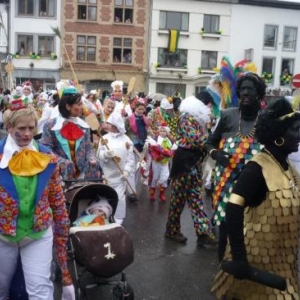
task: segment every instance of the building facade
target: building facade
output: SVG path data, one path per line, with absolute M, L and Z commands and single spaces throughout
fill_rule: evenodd
M 149 70 L 148 78 L 149 92 L 157 92 L 169 95 L 179 92 L 182 97 L 196 93 L 205 88 L 212 74 L 216 73 L 216 68 L 218 67 L 223 56 L 229 54 L 230 29 L 231 17 L 231 5 L 232 1 L 211 1 L 175 0 L 171 3 L 167 0 L 153 0 L 152 7 L 151 28 L 152 28 L 148 71 Z M 176 29 L 178 36 L 176 43 L 177 47 L 171 52 L 169 46 L 173 43 L 172 38 L 172 29 Z
M 18 0 L 11 0 L 9 5 L 8 26 L 9 31 L 8 54 L 10 54 L 8 63 L 12 62 L 13 68 L 11 76 L 14 85 L 19 85 L 28 80 L 32 83 L 34 90 L 41 88 L 48 90 L 55 88 L 55 82 L 60 79 L 61 56 L 60 53 L 60 41 L 51 28 L 60 27 L 61 13 L 60 0 L 43 0 L 39 1 L 31 0 L 22 1 Z M 9 79 L 8 86 L 9 88 L 12 82 Z
M 257 67 L 259 75 L 265 78 L 270 92 L 275 90 L 290 91 L 292 87 L 291 80 L 294 74 L 300 73 L 300 40 L 299 31 L 300 3 L 296 3 L 280 1 L 254 0 L 239 0 L 239 5 L 232 5 L 231 23 L 229 51 L 229 55 L 233 62 L 248 59 L 253 61 Z
M 84 87 L 86 91 L 93 89 L 110 92 L 112 91 L 110 84 L 115 80 L 122 80 L 124 83 L 124 94 L 131 77 L 136 77 L 135 91 L 145 91 L 146 80 L 145 71 L 147 64 L 147 52 L 150 8 L 148 0 L 106 0 L 98 1 L 94 0 L 82 1 L 64 0 L 62 6 L 62 34 L 64 38 L 63 43 L 66 50 L 63 54 L 63 63 L 61 73 L 61 78 L 74 78 L 74 72 L 78 80 Z
M 300 73 L 299 56 L 298 20 L 300 15 L 300 4 L 291 2 L 267 0 L 238 0 L 234 1 L 200 0 L 174 0 L 171 5 L 169 0 L 153 0 L 152 5 L 150 50 L 147 82 L 149 91 L 171 95 L 178 91 L 184 96 L 194 94 L 206 86 L 212 74 L 216 73 L 216 68 L 220 66 L 220 61 L 224 55 L 228 56 L 232 64 L 245 60 L 254 62 L 260 75 L 265 79 L 268 86 L 268 93 L 275 93 L 279 90 L 289 93 L 292 89 L 291 80 L 294 74 Z M 179 37 L 177 41 L 177 47 L 173 53 L 169 49 L 171 37 L 170 29 L 175 29 L 179 31 Z

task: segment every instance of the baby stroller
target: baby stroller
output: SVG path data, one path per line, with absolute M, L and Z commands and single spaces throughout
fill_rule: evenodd
M 70 227 L 70 245 L 76 280 L 77 282 L 77 295 L 80 300 L 86 299 L 88 290 L 100 285 L 115 285 L 112 291 L 112 300 L 134 300 L 134 293 L 132 287 L 127 283 L 125 273 L 122 271 L 133 262 L 133 243 L 126 230 L 120 225 L 114 222 L 114 215 L 118 201 L 118 196 L 115 190 L 107 185 L 99 183 L 86 183 L 82 185 L 75 184 L 65 191 L 66 200 L 69 207 L 69 216 L 71 224 L 77 219 L 94 200 L 96 195 L 107 198 L 112 208 L 112 214 L 109 218 L 109 224 L 100 226 L 84 227 Z M 112 278 L 121 272 L 121 279 L 117 280 Z

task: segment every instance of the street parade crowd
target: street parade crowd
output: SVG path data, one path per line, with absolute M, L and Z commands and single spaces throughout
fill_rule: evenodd
M 154 94 L 148 98 L 142 93 L 123 94 L 124 84 L 120 79 L 111 83 L 111 93 L 102 100 L 98 90 L 85 91 L 70 80 L 57 82 L 55 90 L 35 92 L 29 81 L 11 91 L 3 90 L 1 101 L 1 125 L 8 135 L 0 144 L 0 299 L 14 299 L 15 288 L 13 281 L 24 275 L 28 299 L 53 299 L 53 284 L 50 279 L 53 250 L 62 274 L 62 299 L 75 299 L 74 284 L 67 265 L 67 244 L 70 224 L 64 192 L 69 180 L 98 180 L 110 186 L 117 192 L 118 202 L 114 216 L 115 223 L 122 225 L 126 216 L 126 202 L 146 201 L 137 194 L 137 186 L 139 182 L 148 187 L 150 202 L 160 202 L 170 206 L 166 221 L 165 238 L 177 243 L 187 243 L 187 238 L 181 231 L 181 215 L 186 204 L 190 213 L 199 246 L 217 245 L 220 268 L 212 284 L 212 290 L 219 299 L 233 300 L 262 299 L 299 299 L 298 278 L 298 246 L 300 201 L 299 196 L 299 169 L 300 115 L 296 97 L 266 100 L 266 85 L 264 80 L 258 76 L 254 65 L 246 62 L 236 65 L 234 72 L 227 72 L 231 65 L 224 57 L 218 74 L 213 75 L 206 88 L 196 95 L 188 95 L 183 99 L 177 90 L 173 95 Z M 86 210 L 88 214 L 107 217 L 111 214 L 112 209 L 105 200 L 101 205 L 94 205 Z M 213 217 L 209 218 L 203 203 L 203 193 L 211 196 Z M 170 202 L 166 198 L 166 191 L 170 188 Z M 105 224 L 102 218 L 100 224 Z

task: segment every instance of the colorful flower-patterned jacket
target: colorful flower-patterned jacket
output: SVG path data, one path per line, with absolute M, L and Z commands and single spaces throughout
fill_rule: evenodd
M 50 148 L 57 156 L 59 165 L 60 173 L 64 180 L 70 179 L 74 179 L 75 169 L 74 164 L 72 161 L 70 149 L 68 141 L 61 136 L 58 131 L 51 130 L 56 123 L 56 119 L 51 119 L 45 123 L 42 136 L 41 143 Z M 84 173 L 86 178 L 101 178 L 101 168 L 98 162 L 97 162 L 96 166 L 90 164 L 90 160 L 96 160 L 95 154 L 90 138 L 90 131 L 82 128 L 84 135 L 80 139 L 76 140 L 76 148 L 75 152 L 76 160 L 76 165 L 79 171 Z
M 68 238 L 69 222 L 68 216 L 66 208 L 64 194 L 62 188 L 56 156 L 45 146 L 38 144 L 38 151 L 51 157 L 50 162 L 44 171 L 38 174 L 38 182 L 36 194 L 33 231 L 37 232 L 48 229 L 54 222 L 54 247 L 58 263 L 61 267 L 63 278 L 63 284 L 68 285 L 73 283 L 67 267 L 66 243 Z M 12 236 L 16 235 L 19 201 L 17 190 L 14 183 L 12 176 L 8 168 L 0 169 L 0 234 Z M 6 139 L 0 141 L 0 161 L 2 160 Z

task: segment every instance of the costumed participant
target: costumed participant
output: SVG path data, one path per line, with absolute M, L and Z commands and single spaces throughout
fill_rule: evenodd
M 157 107 L 149 112 L 147 116 L 149 121 L 149 126 L 153 133 L 153 138 L 158 137 L 159 133 L 159 127 L 163 124 L 167 124 L 167 125 L 170 129 L 170 133 L 169 137 L 172 141 L 173 142 L 176 140 L 175 135 L 175 131 L 177 127 L 178 120 L 179 119 L 175 118 L 174 111 L 173 98 L 169 97 L 170 98 L 164 98 L 161 100 L 160 107 Z
M 101 103 L 99 99 L 98 98 L 98 94 L 96 90 L 91 90 L 89 94 L 88 94 L 86 98 L 83 102 L 84 108 L 86 112 L 85 111 L 85 115 L 89 115 L 90 113 L 94 113 L 96 116 L 100 124 L 102 122 L 103 108 Z
M 103 116 L 101 126 L 101 135 L 103 135 L 107 133 L 106 126 L 107 128 L 107 123 L 106 123 L 108 118 L 113 112 L 115 108 L 116 104 L 116 102 L 108 97 L 104 99 L 103 106 Z
M 58 106 L 60 98 L 60 97 L 57 90 L 52 90 L 49 96 L 50 98 L 50 105 L 52 109 L 51 110 L 50 119 L 53 119 L 58 117 L 59 115 L 59 111 Z
M 209 133 L 211 133 L 214 127 L 216 122 L 216 118 L 219 117 L 220 112 L 218 106 L 220 102 L 220 98 L 215 100 L 217 96 L 213 97 L 213 91 L 210 89 L 206 88 L 205 90 L 201 92 L 196 95 L 196 98 L 203 102 L 210 110 L 211 112 L 210 118 L 210 122 L 208 123 L 207 124 L 207 129 Z M 203 185 L 205 189 L 206 195 L 211 196 L 212 194 L 212 187 L 211 178 L 213 169 L 215 166 L 215 162 L 210 156 L 206 156 L 206 157 L 203 163 Z
M 203 209 L 202 192 L 202 163 L 206 153 L 204 146 L 207 136 L 206 124 L 210 121 L 210 110 L 203 103 L 193 96 L 183 99 L 179 109 L 181 113 L 178 124 L 178 138 L 177 140 L 178 148 L 175 153 L 170 174 L 171 182 L 171 193 L 169 210 L 165 236 L 174 241 L 180 243 L 184 243 L 188 240 L 181 232 L 180 218 L 186 202 L 187 203 L 198 239 L 197 243 L 200 245 L 208 244 L 213 242 L 213 235 L 211 231 L 209 220 Z
M 7 102 L 6 108 L 3 114 L 2 119 L 4 128 L 7 129 L 6 127 L 7 125 L 7 117 L 10 115 L 11 111 L 10 109 L 11 103 L 13 100 L 17 100 L 22 98 L 23 88 L 24 87 L 18 86 L 14 89 L 9 97 L 5 98 L 7 99 L 5 100 L 10 102 Z
M 101 178 L 101 169 L 95 155 L 90 138 L 90 128 L 88 124 L 80 118 L 82 115 L 83 105 L 81 100 L 81 96 L 74 87 L 64 88 L 62 96 L 58 105 L 60 114 L 56 119 L 51 119 L 45 124 L 41 140 L 41 143 L 49 147 L 58 157 L 60 172 L 63 180 L 86 178 L 93 178 L 91 179 Z
M 130 173 L 134 172 L 135 168 L 134 162 L 135 162 L 133 150 L 133 143 L 125 133 L 125 128 L 123 119 L 120 113 L 114 112 L 108 117 L 107 122 L 111 126 L 106 130 L 110 131 L 100 140 L 98 148 L 97 155 L 99 159 L 108 185 L 115 189 L 118 195 L 119 201 L 114 215 L 116 223 L 122 224 L 126 214 L 126 201 L 125 196 L 128 178 Z
M 112 94 L 110 98 L 116 101 L 116 104 L 115 111 L 121 114 L 122 116 L 123 117 L 127 117 L 131 115 L 132 113 L 132 111 L 129 103 L 125 103 L 123 99 L 123 81 L 120 81 L 118 80 L 111 83 L 111 86 L 113 90 Z
M 35 137 L 35 139 L 37 139 L 41 137 L 45 123 L 49 120 L 51 115 L 52 107 L 49 102 L 49 96 L 47 93 L 43 92 L 39 94 L 38 99 L 39 97 L 38 104 L 38 110 L 41 110 L 41 114 L 37 124 L 37 134 Z
M 300 145 L 297 152 L 294 152 L 292 153 L 288 156 L 289 160 L 298 173 L 299 175 L 300 173 Z M 300 94 L 299 90 L 298 92 L 294 92 L 293 96 L 285 96 L 285 97 L 291 104 L 294 110 L 298 111 L 299 112 Z
M 109 219 L 112 214 L 113 210 L 107 199 L 103 197 L 98 196 L 98 199 L 91 203 L 86 209 L 83 216 L 79 217 L 73 224 L 75 226 L 81 227 L 98 226 L 102 225 L 109 224 Z
M 139 175 L 142 175 L 142 180 L 143 182 L 147 181 L 149 173 L 149 167 L 151 162 L 151 158 L 149 157 L 148 152 L 145 146 L 145 141 L 149 132 L 149 125 L 148 120 L 145 114 L 146 107 L 144 99 L 140 98 L 135 105 L 133 114 L 129 118 L 125 119 L 125 126 L 126 132 L 129 137 L 132 141 L 134 146 L 135 158 L 135 165 L 138 169 L 130 175 L 130 183 L 136 188 L 138 183 Z M 134 199 L 132 194 L 129 199 Z
M 216 166 L 213 181 L 213 207 L 215 211 L 212 222 L 219 226 L 219 242 L 218 257 L 221 262 L 227 242 L 226 226 L 224 221 L 226 204 L 230 195 L 235 181 L 242 168 L 247 161 L 251 159 L 254 154 L 260 152 L 261 146 L 257 141 L 255 137 L 255 129 L 254 127 L 260 107 L 260 101 L 264 98 L 266 90 L 265 82 L 256 74 L 252 73 L 246 73 L 238 79 L 237 83 L 236 92 L 239 98 L 239 107 L 224 109 L 221 113 L 220 119 L 215 129 L 209 138 L 206 144 L 206 148 L 209 154 L 216 162 Z
M 244 167 L 236 182 L 226 207 L 226 222 L 230 245 L 226 250 L 224 260 L 221 264 L 222 271 L 217 274 L 213 288 L 219 299 L 231 300 L 236 299 L 299 299 L 298 274 L 297 256 L 299 247 L 298 239 L 299 233 L 299 221 L 300 205 L 299 190 L 300 186 L 299 176 L 289 164 L 288 159 L 289 154 L 298 150 L 300 139 L 300 113 L 294 112 L 288 100 L 281 98 L 275 101 L 271 100 L 266 109 L 260 112 L 256 125 L 256 135 L 258 142 L 265 146 L 261 152 L 253 157 Z M 254 267 L 260 271 L 254 271 Z
M 19 255 L 26 284 L 26 289 L 29 299 L 53 299 L 54 290 L 52 281 L 50 279 L 53 244 L 58 264 L 62 270 L 63 292 L 63 299 L 75 299 L 75 292 L 67 265 L 66 243 L 68 239 L 69 221 L 65 203 L 65 199 L 60 179 L 57 159 L 49 149 L 33 140 L 33 136 L 37 126 L 37 114 L 32 106 L 26 107 L 21 99 L 11 101 L 11 112 L 7 119 L 8 138 L 0 141 L 0 204 L 1 208 L 0 215 L 0 263 L 1 267 L 0 280 L 0 299 L 6 299 L 13 276 L 15 272 Z M 14 286 L 14 291 L 18 287 Z
M 103 117 L 103 108 L 101 103 L 99 99 L 98 98 L 98 94 L 96 90 L 91 90 L 89 94 L 85 97 L 82 94 L 82 98 L 84 108 L 83 110 L 83 114 L 85 117 L 92 113 L 97 117 L 98 121 L 101 125 Z M 99 138 L 97 130 L 93 131 L 91 129 L 91 141 L 96 149 L 99 142 Z
M 32 86 L 31 82 L 27 81 L 23 84 L 23 91 L 22 89 L 23 96 L 22 94 L 22 99 L 25 105 L 29 104 L 33 104 L 33 99 Z
M 170 173 L 169 168 L 169 162 L 174 153 L 171 140 L 167 137 L 170 132 L 170 128 L 166 126 L 161 126 L 159 129 L 159 135 L 156 141 L 150 137 L 147 138 L 145 142 L 149 144 L 149 152 L 152 159 L 151 162 L 151 180 L 149 189 L 150 201 L 155 201 L 155 195 L 157 189 L 159 192 L 159 198 L 161 202 L 166 202 L 165 192 L 168 186 L 168 181 Z

